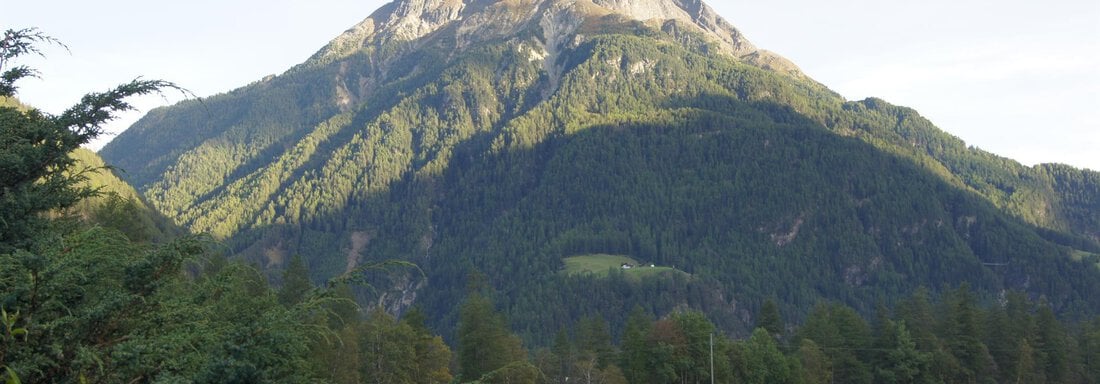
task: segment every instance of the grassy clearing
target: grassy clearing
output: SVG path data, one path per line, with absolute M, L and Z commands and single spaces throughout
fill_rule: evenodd
M 1076 261 L 1085 260 L 1090 258 L 1095 259 L 1100 258 L 1100 255 L 1088 252 L 1077 250 L 1073 250 L 1072 258 Z M 1096 265 L 1100 269 L 1100 262 L 1097 262 Z
M 568 275 L 586 274 L 596 276 L 607 276 L 610 270 L 621 270 L 628 276 L 636 277 L 640 278 L 657 275 L 668 272 L 672 272 L 685 273 L 674 268 L 658 266 L 654 267 L 644 266 L 623 270 L 622 264 L 641 265 L 638 261 L 630 257 L 618 255 L 596 254 L 570 257 L 563 259 L 565 266 L 562 272 Z

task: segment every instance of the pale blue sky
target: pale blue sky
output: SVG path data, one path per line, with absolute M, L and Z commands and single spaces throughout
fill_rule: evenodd
M 1100 171 L 1100 2 L 1079 0 L 1027 1 L 942 0 L 910 1 L 868 0 L 815 1 L 805 0 L 728 0 L 707 2 L 757 45 L 790 58 L 808 74 L 853 101 L 871 96 L 916 109 L 939 126 L 974 146 L 1029 164 L 1057 161 Z M 299 64 L 332 38 L 369 15 L 386 1 L 315 0 L 311 1 L 278 0 L 260 1 L 199 0 L 184 2 L 122 0 L 78 1 L 34 0 L 5 5 L 0 21 L 1 29 L 34 26 L 66 43 L 73 53 L 47 48 L 48 59 L 25 61 L 41 71 L 43 79 L 22 81 L 21 100 L 54 113 L 75 102 L 86 91 L 105 89 L 138 76 L 171 80 L 203 96 L 227 91 Z M 143 112 L 179 99 L 175 94 L 166 98 L 152 97 L 137 101 Z M 121 131 L 141 115 L 130 114 L 108 128 Z

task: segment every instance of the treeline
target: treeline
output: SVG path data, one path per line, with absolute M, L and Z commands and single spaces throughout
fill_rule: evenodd
M 606 320 L 599 316 L 586 316 L 572 326 L 560 328 L 551 346 L 534 350 L 529 356 L 538 380 L 513 382 L 565 383 L 711 383 L 711 377 L 718 383 L 1100 383 L 1100 319 L 1080 324 L 1062 324 L 1043 301 L 1032 301 L 1020 292 L 1008 292 L 998 302 L 983 307 L 966 285 L 934 298 L 923 290 L 890 308 L 881 305 L 876 315 L 867 320 L 850 307 L 835 303 L 819 304 L 800 326 L 784 322 L 774 302 L 766 301 L 751 337 L 736 339 L 723 335 L 703 313 L 692 311 L 673 312 L 657 319 L 640 307 L 632 309 L 622 333 L 612 334 Z
M 293 262 L 280 289 L 272 289 L 262 271 L 240 262 L 227 262 L 216 244 L 201 237 L 185 237 L 162 244 L 133 242 L 116 229 L 55 218 L 49 231 L 37 234 L 33 245 L 0 255 L 0 369 L 6 382 L 46 383 L 120 383 L 143 382 L 237 383 L 373 382 L 450 383 L 451 352 L 441 339 L 428 331 L 422 318 L 411 312 L 400 322 L 378 310 L 363 318 L 346 284 L 327 289 L 315 289 Z
M 424 317 L 411 311 L 400 322 L 378 310 L 364 318 L 348 284 L 338 281 L 323 289 L 314 287 L 300 258 L 292 259 L 277 290 L 259 268 L 227 259 L 222 246 L 204 236 L 150 237 L 157 230 L 139 210 L 139 203 L 111 191 L 104 202 L 95 190 L 108 185 L 98 183 L 106 169 L 94 167 L 95 161 L 83 154 L 79 163 L 68 156 L 53 157 L 53 162 L 74 162 L 70 167 L 47 166 L 35 172 L 47 178 L 57 174 L 79 175 L 82 170 L 99 173 L 88 178 L 68 177 L 53 190 L 26 188 L 34 179 L 4 185 L 5 230 L 28 237 L 0 240 L 0 379 L 10 383 L 121 383 L 144 382 L 227 383 L 385 382 L 450 383 L 452 354 L 446 344 L 424 326 Z M 34 149 L 61 154 L 65 147 L 46 148 L 19 141 L 3 148 L 17 154 Z M 50 206 L 29 207 L 21 216 L 11 202 L 46 201 Z M 6 175 L 18 174 L 18 164 L 0 163 Z M 25 127 L 4 124 L 7 133 L 24 134 Z M 22 112 L 0 107 L 0 115 Z

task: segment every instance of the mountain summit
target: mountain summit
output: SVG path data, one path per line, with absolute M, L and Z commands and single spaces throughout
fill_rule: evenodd
M 159 211 L 180 225 L 224 239 L 234 254 L 277 272 L 295 253 L 305 256 L 316 282 L 342 275 L 371 281 L 380 292 L 361 292 L 363 301 L 398 311 L 417 303 L 433 314 L 433 324 L 448 333 L 470 276 L 503 295 L 500 302 L 527 338 L 546 341 L 550 332 L 585 314 L 600 313 L 617 328 L 634 305 L 659 314 L 687 307 L 702 310 L 729 332 L 747 331 L 763 298 L 777 298 L 784 314 L 803 315 L 819 300 L 841 301 L 869 312 L 877 302 L 907 296 L 920 287 L 938 289 L 967 283 L 986 298 L 1013 289 L 1044 297 L 1063 315 L 1096 315 L 1100 305 L 1100 174 L 1054 164 L 1030 167 L 978 150 L 939 130 L 915 111 L 875 99 L 848 101 L 802 74 L 788 61 L 755 47 L 705 5 L 696 1 L 435 1 L 413 0 L 391 2 L 290 71 L 211 98 L 154 110 L 101 150 Z M 411 260 L 424 270 L 362 275 L 361 267 L 392 259 Z M 620 264 L 653 266 L 624 270 Z
M 647 0 L 554 0 L 508 1 L 400 0 L 385 5 L 368 18 L 342 34 L 310 59 L 309 63 L 322 63 L 340 59 L 365 48 L 378 48 L 388 43 L 416 41 L 434 33 L 446 34 L 458 48 L 489 40 L 508 38 L 532 31 L 539 35 L 540 49 L 543 55 L 552 59 L 566 44 L 572 44 L 579 31 L 591 30 L 609 22 L 636 21 L 667 32 L 683 29 L 704 35 L 711 40 L 720 51 L 746 61 L 762 65 L 773 65 L 786 71 L 797 72 L 797 68 L 783 57 L 758 49 L 737 30 L 701 1 Z

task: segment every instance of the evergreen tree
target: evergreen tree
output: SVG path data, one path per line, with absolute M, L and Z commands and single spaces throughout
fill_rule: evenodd
M 648 336 L 651 330 L 653 321 L 640 306 L 635 306 L 631 311 L 627 319 L 622 339 L 620 358 L 619 364 L 628 381 L 632 383 L 643 383 L 648 376 L 647 372 L 650 347 L 648 340 Z
M 598 316 L 586 316 L 579 321 L 576 328 L 576 344 L 579 352 L 592 354 L 596 359 L 598 368 L 602 369 L 614 361 L 614 352 L 609 327 L 606 320 Z
M 682 357 L 678 360 L 677 375 L 681 380 L 688 382 L 702 382 L 710 378 L 710 347 L 712 338 L 715 333 L 715 327 L 702 312 L 694 311 L 688 311 L 674 314 L 671 318 L 679 329 L 684 338 L 684 344 L 680 347 L 683 352 Z M 715 363 L 724 363 L 719 360 Z
M 945 339 L 948 350 L 960 366 L 955 379 L 965 381 L 976 381 L 982 378 L 992 377 L 994 373 L 994 367 L 992 358 L 989 354 L 986 346 L 981 341 L 981 334 L 980 315 L 975 298 L 968 285 L 964 285 L 948 293 L 945 300 L 946 310 L 944 329 Z
M 412 375 L 413 383 L 443 384 L 449 383 L 454 379 L 450 371 L 450 365 L 452 354 L 451 350 L 444 342 L 441 336 L 432 334 L 425 324 L 426 316 L 419 307 L 415 307 L 407 312 L 401 322 L 402 325 L 408 327 L 411 331 L 412 340 L 417 368 Z
M 1081 343 L 1081 358 L 1083 365 L 1083 375 L 1088 378 L 1088 382 L 1093 383 L 1100 382 L 1100 317 L 1088 323 L 1085 328 Z
M 831 363 L 826 355 L 814 341 L 809 339 L 803 339 L 797 352 L 801 375 L 801 379 L 804 384 L 831 384 L 833 381 Z
M 1069 343 L 1067 334 L 1060 323 L 1055 317 L 1053 311 L 1044 301 L 1039 307 L 1036 319 L 1036 329 L 1035 348 L 1042 351 L 1041 359 L 1037 361 L 1046 377 L 1047 383 L 1068 383 L 1071 363 L 1069 356 Z
M 865 321 L 849 307 L 833 304 L 831 305 L 819 305 L 811 314 L 799 331 L 799 339 L 808 339 L 813 341 L 827 352 L 831 363 L 834 379 L 839 382 L 852 383 L 870 383 L 873 379 L 872 372 L 866 363 L 870 360 L 864 356 L 871 346 L 871 332 Z
M 683 379 L 678 375 L 692 363 L 686 350 L 687 344 L 687 339 L 680 328 L 672 321 L 668 319 L 662 319 L 653 323 L 651 330 L 648 336 L 646 359 L 646 377 L 640 382 L 657 383 L 668 383 L 679 382 Z
M 746 374 L 739 382 L 756 384 L 785 383 L 796 383 L 800 377 L 792 368 L 790 361 L 780 352 L 774 338 L 770 332 L 763 328 L 757 328 L 745 344 L 743 356 L 745 360 Z
M 361 360 L 360 353 L 360 335 L 357 325 L 349 325 L 338 329 L 332 337 L 320 339 L 310 348 L 314 367 L 315 376 L 336 384 L 357 384 L 362 382 L 361 373 L 359 368 Z
M 457 335 L 458 343 L 458 361 L 459 375 L 463 381 L 477 380 L 498 370 L 508 367 L 514 363 L 526 361 L 526 354 L 519 339 L 508 330 L 504 317 L 495 310 L 490 300 L 479 293 L 474 292 L 469 294 L 461 308 Z
M 372 382 L 389 384 L 408 383 L 413 383 L 413 377 L 420 368 L 416 364 L 417 360 L 413 342 L 415 338 L 410 327 L 404 326 L 380 309 L 376 309 L 371 312 L 359 331 L 360 361 L 361 377 L 369 378 Z
M 554 367 L 554 377 L 558 378 L 558 382 L 564 384 L 573 374 L 572 370 L 575 357 L 573 344 L 569 337 L 567 330 L 563 327 L 556 335 L 551 350 L 556 363 Z
M 913 340 L 904 322 L 897 323 L 889 322 L 886 331 L 893 336 L 887 338 L 884 343 L 880 344 L 882 358 L 876 370 L 876 382 L 883 383 L 901 383 L 910 384 L 930 382 L 928 367 L 931 359 L 930 354 L 917 350 L 916 344 Z
M 758 315 L 758 318 L 756 328 L 762 328 L 769 332 L 774 338 L 780 339 L 784 332 L 784 328 L 782 319 L 775 301 L 769 298 L 763 304 Z
M 84 96 L 80 103 L 55 116 L 33 109 L 26 110 L 5 105 L 0 107 L 0 152 L 5 155 L 0 157 L 0 253 L 8 253 L 16 249 L 29 247 L 45 227 L 47 220 L 42 213 L 72 206 L 82 199 L 95 195 L 97 190 L 81 184 L 87 179 L 88 169 L 72 169 L 76 161 L 68 154 L 102 134 L 102 125 L 113 119 L 116 113 L 133 109 L 124 99 L 130 96 L 147 94 L 165 87 L 175 87 L 171 83 L 154 80 L 136 80 L 102 93 L 91 93 Z M 14 60 L 24 55 L 40 53 L 38 44 L 58 42 L 54 39 L 32 28 L 17 30 L 6 30 L 0 43 L 0 98 L 15 97 L 17 80 L 36 74 L 33 70 L 25 66 L 12 66 Z
M 282 277 L 282 286 L 278 293 L 279 302 L 285 305 L 293 305 L 301 302 L 305 297 L 308 291 L 313 288 L 313 284 L 309 281 L 309 271 L 304 261 L 300 255 L 294 255 L 289 264 L 284 271 Z
M 1012 377 L 1010 382 L 1015 383 L 1043 384 L 1047 382 L 1044 370 L 1036 361 L 1036 351 L 1030 346 L 1032 345 L 1025 339 L 1021 341 L 1017 354 L 1019 356 L 1018 361 L 1014 368 Z

